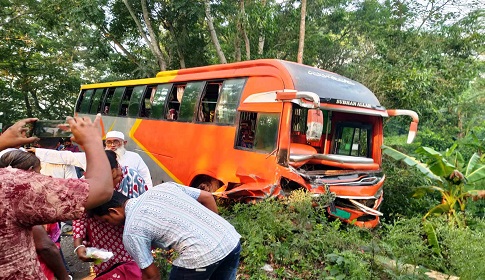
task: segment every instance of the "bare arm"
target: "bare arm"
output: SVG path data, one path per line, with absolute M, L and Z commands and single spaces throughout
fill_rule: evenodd
M 160 280 L 161 278 L 159 270 L 155 264 L 153 262 L 151 265 L 144 269 L 142 269 L 142 280 Z
M 82 246 L 83 240 L 82 238 L 77 238 L 75 239 L 74 240 L 74 248 L 77 248 L 75 252 L 80 260 L 84 262 L 94 262 L 95 260 L 96 259 L 87 257 L 86 252 L 86 247 Z M 79 246 L 81 247 L 78 247 Z
M 60 252 L 58 248 L 55 244 L 49 237 L 46 231 L 43 226 L 39 225 L 32 228 L 33 237 L 36 250 L 39 257 L 54 274 L 57 279 L 69 279 L 68 273 L 64 265 Z
M 213 196 L 211 193 L 203 190 L 202 189 L 199 196 L 200 197 L 196 200 L 210 210 L 218 214 L 218 210 L 217 205 Z
M 86 154 L 86 169 L 85 178 L 89 185 L 89 194 L 85 206 L 86 209 L 91 209 L 100 205 L 110 200 L 113 192 L 113 185 L 110 165 L 103 148 L 101 134 L 99 126 L 100 120 L 100 116 L 98 115 L 93 123 L 88 117 L 80 118 L 82 117 L 68 118 L 68 120 L 73 136 L 71 140 L 76 142 L 83 146 Z

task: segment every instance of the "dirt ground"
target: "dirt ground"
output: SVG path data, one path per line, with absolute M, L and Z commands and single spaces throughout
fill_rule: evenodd
M 72 236 L 63 234 L 61 238 L 61 249 L 63 253 L 67 263 L 72 276 L 74 280 L 89 280 L 94 278 L 94 275 L 90 275 L 90 267 L 89 263 L 81 262 L 74 253 L 73 240 Z

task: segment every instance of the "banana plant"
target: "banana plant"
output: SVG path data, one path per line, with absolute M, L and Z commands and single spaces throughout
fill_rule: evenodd
M 444 152 L 438 152 L 431 148 L 427 147 L 420 147 L 415 152 L 423 160 L 419 160 L 413 157 L 400 152 L 390 147 L 383 145 L 382 147 L 383 153 L 398 161 L 402 161 L 408 165 L 416 168 L 428 178 L 432 183 L 428 186 L 422 187 L 417 190 L 415 194 L 416 197 L 422 196 L 429 191 L 438 191 L 442 196 L 442 202 L 438 205 L 430 209 L 423 218 L 424 219 L 433 214 L 446 214 L 450 223 L 459 226 L 464 226 L 464 223 L 458 214 L 458 211 L 464 211 L 466 206 L 466 201 L 468 197 L 473 195 L 477 189 L 482 189 L 485 182 L 485 167 L 484 156 L 480 156 L 475 152 L 466 163 L 460 152 L 456 150 L 457 145 L 455 144 Z

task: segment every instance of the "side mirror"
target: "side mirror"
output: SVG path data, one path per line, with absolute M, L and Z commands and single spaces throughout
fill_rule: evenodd
M 320 141 L 322 135 L 323 129 L 323 114 L 320 109 L 310 109 L 308 110 L 307 119 L 307 123 L 306 140 L 309 141 Z
M 416 135 L 419 121 L 419 117 L 417 113 L 411 110 L 393 109 L 388 109 L 387 112 L 389 116 L 403 116 L 401 115 L 410 116 L 412 119 L 412 123 L 411 121 L 407 142 L 408 144 L 412 143 Z

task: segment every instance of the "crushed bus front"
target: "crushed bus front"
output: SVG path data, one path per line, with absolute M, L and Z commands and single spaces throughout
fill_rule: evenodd
M 225 197 L 247 201 L 253 201 L 273 196 L 282 197 L 292 190 L 303 188 L 314 194 L 323 194 L 329 191 L 335 194 L 335 200 L 328 208 L 329 214 L 346 222 L 362 227 L 374 227 L 378 225 L 382 214 L 379 210 L 383 199 L 383 188 L 385 177 L 381 168 L 382 156 L 381 147 L 383 143 L 383 117 L 405 115 L 413 117 L 408 142 L 412 140 L 416 132 L 418 119 L 416 112 L 405 110 L 387 110 L 380 106 L 343 100 L 334 100 L 328 99 L 322 102 L 317 94 L 310 92 L 283 91 L 252 96 L 247 102 L 256 102 L 260 100 L 273 100 L 282 101 L 282 113 L 281 113 L 277 148 L 266 157 L 268 161 L 276 161 L 276 169 L 267 171 L 262 170 L 249 172 L 241 170 L 236 173 L 239 183 L 222 187 L 216 194 Z M 268 97 L 273 93 L 275 97 Z M 274 166 L 273 162 L 267 166 Z M 273 176 L 268 174 L 273 171 Z

